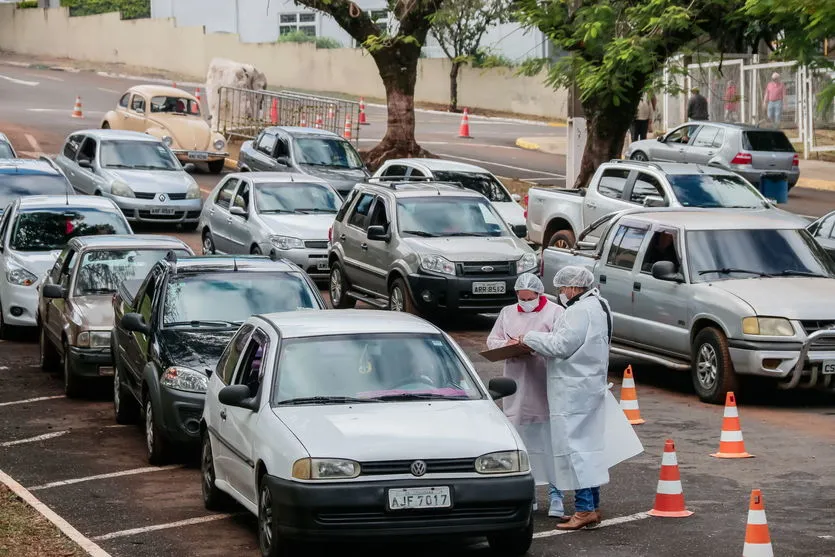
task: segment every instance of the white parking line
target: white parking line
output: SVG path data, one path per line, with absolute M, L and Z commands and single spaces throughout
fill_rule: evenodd
M 63 82 L 64 80 L 60 78 L 48 75 L 34 74 L 29 73 L 28 76 L 33 77 L 47 79 L 52 81 Z
M 531 169 L 483 160 L 459 156 L 443 153 L 437 153 L 445 157 L 446 157 L 489 165 L 502 167 L 520 171 L 528 172 L 558 178 L 565 178 L 565 175 Z
M 34 151 L 38 152 L 42 151 L 38 141 L 37 140 L 33 135 L 26 133 L 24 136 Z
M 183 465 L 167 465 L 169 466 L 151 467 L 147 467 L 125 470 L 118 472 L 108 473 L 85 477 L 53 482 L 28 488 L 30 491 L 34 491 L 47 489 L 96 480 L 113 478 L 147 473 L 175 469 L 183 468 Z
M 644 519 L 651 517 L 647 512 L 641 512 L 630 515 L 604 520 L 599 524 L 598 528 L 602 528 Z M 534 539 L 540 539 L 576 532 L 572 530 L 557 530 L 555 529 L 536 533 L 533 536 Z
M 91 538 L 95 541 L 102 541 L 160 530 L 205 523 L 219 520 L 229 518 L 234 515 L 228 514 L 219 514 L 215 515 L 211 515 L 162 524 L 114 532 L 98 536 Z
M 16 401 L 4 402 L 0 403 L 0 407 L 29 403 L 56 399 L 65 398 L 65 395 L 56 395 L 54 396 L 40 397 L 22 400 Z
M 98 90 L 103 92 L 119 94 L 121 91 L 116 90 L 107 88 L 97 87 L 97 91 Z
M 63 431 L 53 432 L 29 438 L 21 439 L 0 443 L 0 447 L 6 447 L 29 443 L 41 441 L 50 439 L 62 436 L 69 433 L 68 429 Z
M 35 86 L 39 85 L 39 82 L 21 80 L 9 77 L 4 75 L 0 75 L 0 79 L 3 79 L 16 84 L 30 86 Z

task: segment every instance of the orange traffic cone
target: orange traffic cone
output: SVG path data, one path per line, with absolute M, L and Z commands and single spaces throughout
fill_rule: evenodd
M 307 118 L 305 113 L 302 113 L 301 116 L 300 123 L 300 127 L 307 127 Z
M 320 129 L 323 127 L 323 120 L 321 115 L 317 115 L 317 117 L 315 123 L 315 128 Z
M 469 123 L 468 111 L 465 107 L 460 124 L 459 131 L 459 138 L 473 138 L 470 136 Z
M 201 94 L 201 90 L 198 86 L 195 91 L 195 97 L 198 102 L 198 103 L 202 102 Z
M 358 121 L 360 125 L 370 125 L 366 118 L 364 98 L 361 96 L 359 104 L 359 116 Z
M 273 125 L 278 124 L 278 102 L 276 98 L 273 98 L 271 103 L 270 112 L 270 120 Z
M 754 489 L 751 494 L 749 508 L 743 552 L 743 557 L 773 557 L 773 550 L 768 529 L 764 504 L 764 500 L 760 489 Z
M 726 402 L 724 413 L 723 424 L 720 439 L 719 452 L 710 455 L 717 458 L 750 458 L 754 456 L 748 453 L 745 448 L 734 393 L 729 391 L 726 396 Z
M 333 105 L 329 105 L 328 109 L 327 118 L 329 124 L 333 124 L 335 120 L 335 110 Z
M 656 517 L 687 517 L 694 513 L 686 509 L 675 449 L 673 440 L 668 439 L 665 443 L 655 501 L 654 508 L 647 513 Z
M 620 405 L 630 424 L 635 425 L 645 424 L 645 421 L 641 417 L 632 369 L 629 364 L 624 372 L 621 391 L 621 398 Z
M 74 118 L 83 118 L 81 99 L 81 97 L 77 95 L 73 111 L 71 115 Z
M 346 117 L 343 136 L 344 138 L 349 140 L 352 139 L 352 125 L 351 116 L 347 115 Z

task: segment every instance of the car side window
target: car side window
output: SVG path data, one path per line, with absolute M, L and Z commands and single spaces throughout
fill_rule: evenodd
M 822 220 L 820 224 L 816 228 L 814 232 L 814 237 L 827 239 L 832 238 L 833 226 L 835 223 L 835 213 Z
M 621 198 L 631 170 L 613 168 L 604 170 L 598 185 L 598 192 L 602 195 L 610 198 L 619 199 Z
M 134 94 L 131 103 L 131 108 L 134 112 L 141 113 L 145 113 L 145 99 L 139 95 Z
M 712 143 L 711 147 L 718 149 L 722 147 L 724 142 L 725 131 L 723 129 L 719 129 Z
M 693 144 L 694 147 L 712 148 L 715 139 L 720 129 L 713 126 L 702 126 L 695 137 Z
M 352 189 L 345 200 L 340 207 L 335 217 L 335 221 L 340 223 L 344 219 L 345 215 L 355 199 L 356 199 L 358 190 Z
M 368 216 L 372 207 L 375 195 L 370 193 L 364 193 L 359 199 L 348 220 L 348 224 L 359 228 L 363 230 L 367 229 Z
M 253 333 L 250 341 L 245 350 L 233 382 L 236 385 L 245 385 L 249 387 L 250 393 L 250 397 L 256 397 L 260 389 L 264 373 L 263 360 L 269 349 L 268 340 L 268 336 L 261 329 L 256 329 Z
M 140 297 L 136 306 L 137 312 L 142 315 L 146 323 L 150 325 L 153 307 L 153 299 L 158 276 L 154 271 L 146 281 L 144 286 L 141 292 Z
M 272 157 L 274 153 L 277 140 L 277 138 L 275 135 L 268 133 L 263 133 L 257 144 L 257 149 L 268 156 Z
M 420 170 L 415 168 L 411 168 L 410 171 L 409 177 L 428 177 L 425 173 Z
M 630 270 L 634 267 L 637 255 L 647 231 L 646 229 L 621 225 L 614 238 L 607 261 L 607 265 Z
M 129 101 L 130 93 L 125 93 L 120 99 L 118 103 L 118 106 L 123 108 L 127 108 L 129 103 Z
M 96 139 L 89 137 L 87 137 L 82 144 L 78 152 L 77 156 L 77 160 L 87 160 L 91 162 L 95 161 L 96 151 Z
M 673 230 L 658 230 L 653 234 L 645 254 L 641 268 L 642 273 L 651 273 L 653 265 L 660 261 L 669 261 L 674 263 L 677 273 L 681 266 L 677 245 L 677 232 Z
M 230 207 L 235 191 L 239 182 L 238 178 L 230 178 L 220 189 L 215 198 L 215 204 L 219 207 L 226 209 Z
M 673 131 L 665 140 L 666 143 L 683 144 L 688 144 L 699 127 L 698 125 L 687 125 Z
M 244 324 L 238 331 L 230 341 L 217 365 L 217 373 L 220 380 L 226 385 L 231 384 L 232 378 L 243 351 L 246 346 L 254 327 L 249 324 Z
M 69 281 L 72 269 L 73 269 L 77 253 L 75 250 L 70 250 L 60 270 L 57 280 L 58 284 L 67 290 L 69 287 Z
M 372 211 L 369 219 L 368 226 L 383 226 L 388 232 L 390 221 L 387 215 L 386 205 L 379 197 Z
M 664 193 L 661 185 L 656 178 L 648 174 L 639 172 L 630 195 L 630 202 L 638 204 L 643 204 L 646 196 L 657 196 L 664 197 Z
M 63 150 L 63 155 L 67 158 L 71 160 L 75 159 L 79 148 L 84 136 L 76 134 L 71 136 L 68 138 Z
M 407 176 L 408 168 L 404 165 L 399 165 L 395 164 L 388 167 L 381 175 L 383 177 L 396 177 L 401 178 Z
M 281 138 L 277 138 L 274 157 L 276 158 L 283 157 L 290 157 L 290 150 L 287 141 Z
M 236 196 L 234 200 L 234 206 L 238 207 L 242 209 L 248 213 L 249 206 L 250 200 L 250 185 L 248 181 L 242 180 Z

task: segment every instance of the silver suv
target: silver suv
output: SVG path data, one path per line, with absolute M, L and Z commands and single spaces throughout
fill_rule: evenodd
M 357 184 L 338 213 L 331 230 L 329 257 L 330 270 L 329 291 L 334 308 L 350 308 L 359 300 L 380 308 L 426 314 L 453 311 L 473 313 L 492 313 L 515 301 L 514 283 L 519 273 L 536 270 L 539 259 L 526 242 L 516 236 L 486 197 L 456 184 L 442 183 L 388 182 L 384 184 Z

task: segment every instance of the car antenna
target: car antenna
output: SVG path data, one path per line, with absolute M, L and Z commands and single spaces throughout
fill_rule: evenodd
M 237 262 L 236 258 L 233 258 L 233 271 L 236 272 L 238 271 Z

